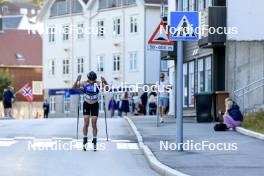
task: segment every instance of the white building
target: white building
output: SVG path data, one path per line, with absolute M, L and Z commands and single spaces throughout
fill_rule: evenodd
M 72 0 L 71 4 L 69 0 L 47 0 L 46 3 L 39 16 L 39 20 L 43 22 L 44 26 L 43 43 L 43 74 L 44 88 L 47 96 L 48 90 L 65 89 L 70 88 L 79 74 L 83 75 L 84 80 L 88 72 L 92 70 L 96 71 L 99 76 L 103 76 L 111 83 L 115 85 L 122 83 L 133 84 L 137 83 L 148 84 L 153 84 L 157 81 L 159 66 L 160 52 L 151 52 L 146 49 L 146 45 L 148 40 L 160 21 L 160 1 L 156 0 L 150 0 L 146 1 L 142 0 L 91 0 L 87 1 L 79 0 Z M 50 109 L 55 112 L 61 113 L 65 112 L 65 108 L 54 106 Z M 71 25 L 76 30 L 72 33 L 58 32 L 65 28 L 66 32 Z M 52 105 L 59 102 L 51 96 Z M 72 13 L 68 10 L 72 7 Z M 70 107 L 73 112 L 75 108 Z M 90 31 L 83 33 L 80 31 Z

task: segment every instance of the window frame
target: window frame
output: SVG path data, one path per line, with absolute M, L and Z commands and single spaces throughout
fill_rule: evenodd
M 62 60 L 63 62 L 63 69 L 62 74 L 65 75 L 69 75 L 70 73 L 70 59 L 67 58 Z
M 113 20 L 113 35 L 116 36 L 116 37 L 121 35 L 121 17 L 115 17 Z M 119 24 L 118 22 L 119 19 Z
M 134 72 L 138 71 L 138 52 L 136 51 L 132 51 L 134 52 L 129 52 L 129 59 L 128 60 L 129 62 L 128 67 L 129 65 L 129 70 L 130 72 Z M 132 63 L 132 67 L 131 65 Z M 132 56 L 134 57 L 131 57 Z
M 78 57 L 77 60 L 77 73 L 79 74 L 83 74 L 84 72 L 84 57 Z
M 97 63 L 96 64 L 96 68 L 97 72 L 103 73 L 105 70 L 105 55 L 97 55 L 96 58 Z
M 129 27 L 130 25 L 129 29 L 129 33 L 132 34 L 136 34 L 140 31 L 139 30 L 138 26 L 139 27 L 138 15 L 132 15 L 130 16 L 129 17 Z
M 120 54 L 114 54 L 113 57 L 113 66 L 112 70 L 115 72 L 119 72 L 121 68 L 121 58 Z

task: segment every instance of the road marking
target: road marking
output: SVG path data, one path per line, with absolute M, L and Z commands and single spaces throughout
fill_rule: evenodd
M 36 138 L 34 137 L 30 137 L 18 136 L 20 137 L 15 137 L 12 139 L 17 140 L 34 140 Z
M 18 142 L 14 141 L 11 141 L 5 140 L 7 141 L 0 141 L 0 147 L 9 147 L 15 144 L 16 143 Z
M 131 150 L 138 150 L 139 148 L 137 143 L 117 143 L 116 146 L 117 149 L 122 150 L 128 150 L 126 149 Z
M 132 141 L 130 140 L 111 140 L 111 142 L 116 143 L 130 143 Z

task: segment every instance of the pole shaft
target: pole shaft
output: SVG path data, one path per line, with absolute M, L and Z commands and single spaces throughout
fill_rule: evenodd
M 175 70 L 175 76 L 177 76 L 177 92 L 176 97 L 177 101 L 176 106 L 177 104 L 177 129 L 176 140 L 178 144 L 183 143 L 183 43 L 182 41 L 178 41 L 177 44 L 177 73 Z M 182 11 L 183 9 L 183 0 L 178 0 L 178 11 Z M 180 151 L 182 151 L 183 150 L 182 145 L 178 145 L 181 147 L 177 149 Z

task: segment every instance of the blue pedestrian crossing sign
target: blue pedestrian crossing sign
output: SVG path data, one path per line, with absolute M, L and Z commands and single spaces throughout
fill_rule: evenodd
M 194 41 L 199 40 L 199 13 L 197 12 L 171 12 L 170 23 L 170 40 L 173 41 Z

